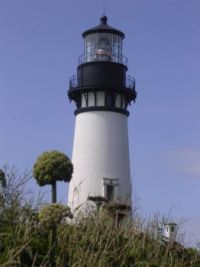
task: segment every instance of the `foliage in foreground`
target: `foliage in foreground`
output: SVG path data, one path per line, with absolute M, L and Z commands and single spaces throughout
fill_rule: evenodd
M 44 207 L 40 213 L 40 221 L 43 221 L 43 224 L 46 224 L 46 227 L 51 228 L 51 242 L 50 263 L 50 267 L 56 267 L 56 260 L 55 255 L 56 257 L 57 237 L 57 224 L 62 221 L 62 218 L 65 213 L 66 216 L 70 215 L 71 216 L 69 207 L 64 207 L 55 203 L 57 203 L 57 192 L 56 185 L 57 181 L 61 181 L 68 182 L 71 180 L 73 171 L 73 166 L 71 162 L 67 156 L 59 151 L 54 150 L 52 151 L 44 152 L 38 157 L 35 164 L 34 163 L 33 172 L 34 177 L 40 186 L 43 186 L 47 184 L 51 184 L 52 188 L 52 205 L 50 206 Z
M 62 220 L 58 227 L 58 245 L 56 253 L 56 266 L 61 267 L 119 267 L 200 267 L 200 256 L 197 250 L 193 249 L 187 249 L 177 243 L 173 244 L 169 244 L 156 237 L 155 232 L 151 226 L 156 222 L 143 223 L 136 215 L 132 221 L 124 221 L 120 223 L 104 209 L 104 211 L 88 212 L 83 215 L 80 214 L 72 224 Z M 15 172 L 5 172 L 7 185 L 5 188 L 0 187 L 0 266 L 23 267 L 49 266 L 50 247 L 49 249 L 50 230 L 40 222 L 38 208 L 34 208 L 25 200 L 22 188 L 23 182 L 19 179 L 15 179 Z

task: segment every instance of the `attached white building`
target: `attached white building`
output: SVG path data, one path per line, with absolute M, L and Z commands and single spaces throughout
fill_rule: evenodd
M 164 224 L 162 231 L 162 236 L 165 240 L 170 241 L 176 241 L 177 233 L 177 224 L 172 222 L 170 223 Z

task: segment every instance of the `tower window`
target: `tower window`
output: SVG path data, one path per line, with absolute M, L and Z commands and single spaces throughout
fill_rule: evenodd
M 94 92 L 89 92 L 88 95 L 88 106 L 94 106 L 95 104 L 95 97 Z
M 86 107 L 86 98 L 85 94 L 82 94 L 81 97 L 81 107 Z
M 117 199 L 118 197 L 119 186 L 118 179 L 114 178 L 103 178 L 103 189 L 102 193 L 103 193 L 102 195 L 109 201 L 113 201 Z
M 121 108 L 121 95 L 117 94 L 115 101 L 115 107 L 120 108 Z
M 105 104 L 105 92 L 103 92 L 99 91 L 98 93 L 97 91 L 97 97 L 96 95 L 97 100 L 96 98 L 97 102 L 96 105 L 99 106 L 104 106 Z
M 114 98 L 113 94 L 111 94 L 107 93 L 106 96 L 106 102 L 105 100 L 106 104 L 105 102 L 106 106 L 107 107 L 111 108 L 114 107 Z
M 114 199 L 114 186 L 112 185 L 107 185 L 106 188 L 107 193 L 106 191 L 106 197 L 108 201 L 113 201 Z

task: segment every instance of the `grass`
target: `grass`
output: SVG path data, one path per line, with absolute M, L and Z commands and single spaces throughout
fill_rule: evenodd
M 160 218 L 145 221 L 135 214 L 132 219 L 125 218 L 119 221 L 114 212 L 110 213 L 110 208 L 100 209 L 91 211 L 86 210 L 78 215 L 72 222 L 64 220 L 58 225 L 58 243 L 56 253 L 56 266 L 59 267 L 200 267 L 200 255 L 198 250 L 191 248 L 186 248 L 179 243 L 169 243 L 165 241 L 157 234 L 157 230 L 155 226 L 159 224 Z M 19 177 L 16 177 L 16 173 L 7 170 L 6 174 L 7 178 L 7 188 L 0 188 L 0 266 L 23 267 L 50 266 L 49 260 L 50 252 L 50 230 L 46 228 L 40 223 L 38 213 L 41 206 L 32 207 L 25 197 L 23 188 L 24 180 Z

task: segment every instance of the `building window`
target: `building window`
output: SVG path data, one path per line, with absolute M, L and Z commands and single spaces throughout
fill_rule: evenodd
M 103 178 L 103 192 L 102 192 L 104 197 L 109 201 L 113 201 L 117 200 L 118 196 L 118 190 L 119 184 L 118 179 L 114 178 Z

